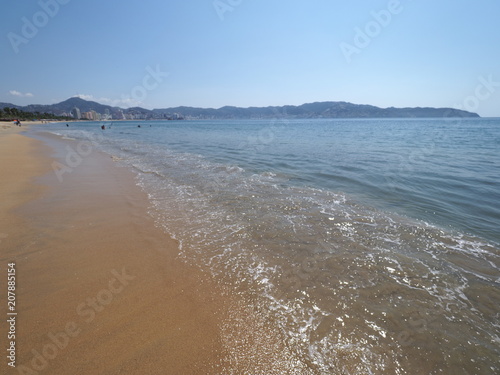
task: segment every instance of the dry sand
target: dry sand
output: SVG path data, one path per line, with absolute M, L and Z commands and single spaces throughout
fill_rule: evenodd
M 47 143 L 18 134 L 18 126 L 0 130 L 0 192 L 2 196 L 0 215 L 0 278 L 6 278 L 7 263 L 15 261 L 17 282 L 16 299 L 16 370 L 7 366 L 5 356 L 0 366 L 2 374 L 223 374 L 227 356 L 221 343 L 220 325 L 227 313 L 228 300 L 207 276 L 176 259 L 179 245 L 156 227 L 147 212 L 147 198 L 135 184 L 132 173 L 116 164 L 108 157 L 94 150 L 69 172 L 62 175 L 62 183 L 51 166 L 54 160 L 64 164 L 68 144 L 75 148 L 75 143 L 47 138 Z M 1 344 L 3 352 L 8 348 L 6 326 L 2 325 Z M 1 301 L 5 301 L 6 290 L 1 290 Z

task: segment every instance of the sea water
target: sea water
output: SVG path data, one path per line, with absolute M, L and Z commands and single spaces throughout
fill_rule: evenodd
M 500 119 L 330 119 L 290 120 L 281 118 L 268 120 L 157 121 L 51 124 L 45 129 L 69 138 L 88 141 L 137 173 L 137 182 L 148 194 L 156 223 L 180 242 L 180 258 L 210 273 L 231 293 L 239 293 L 243 302 L 220 330 L 234 369 L 230 373 L 271 374 L 500 374 Z

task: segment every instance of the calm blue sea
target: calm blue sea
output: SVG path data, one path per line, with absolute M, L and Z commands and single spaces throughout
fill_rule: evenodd
M 137 172 L 137 183 L 148 193 L 155 222 L 180 241 L 182 259 L 207 271 L 230 289 L 242 293 L 247 303 L 223 328 L 225 343 L 234 363 L 256 363 L 255 359 L 269 355 L 277 339 L 286 349 L 272 354 L 277 373 L 318 374 L 491 374 L 500 372 L 500 119 L 330 119 L 298 120 L 276 119 L 272 120 L 162 121 L 52 124 L 45 129 L 78 142 L 86 141 Z M 255 334 L 253 348 L 248 348 L 238 337 L 236 327 Z M 277 335 L 265 334 L 261 329 L 270 323 Z

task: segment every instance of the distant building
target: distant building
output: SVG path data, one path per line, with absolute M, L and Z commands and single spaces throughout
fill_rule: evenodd
M 100 114 L 93 110 L 89 111 L 82 114 L 82 118 L 93 121 L 99 121 L 102 119 L 101 114 Z
M 118 113 L 118 119 L 123 120 L 127 119 L 126 118 L 125 115 L 122 110 L 119 110 Z
M 108 108 L 107 109 L 106 107 L 105 112 L 102 116 L 101 114 L 101 120 L 108 121 L 106 120 L 111 120 L 112 118 L 112 116 Z
M 93 122 L 94 121 L 100 121 L 101 119 L 101 115 L 95 111 L 93 110 L 89 111 L 91 112 Z
M 73 118 L 77 119 L 77 120 L 81 118 L 81 113 L 79 108 L 75 107 L 71 110 L 71 116 L 72 114 Z

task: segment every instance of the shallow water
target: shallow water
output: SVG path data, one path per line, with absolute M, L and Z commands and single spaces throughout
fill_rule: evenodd
M 148 193 L 155 222 L 180 241 L 182 259 L 212 273 L 230 293 L 239 293 L 245 303 L 235 308 L 222 332 L 237 374 L 244 367 L 247 373 L 346 374 L 485 374 L 500 373 L 500 245 L 500 119 L 385 119 L 379 120 L 288 120 L 144 122 L 110 123 L 104 132 L 98 123 L 51 125 L 51 131 L 79 141 L 88 140 L 138 172 L 138 184 Z

